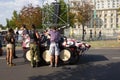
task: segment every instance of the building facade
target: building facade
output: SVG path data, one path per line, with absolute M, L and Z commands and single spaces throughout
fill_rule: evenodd
M 86 1 L 94 6 L 93 10 L 93 14 L 90 15 L 93 16 L 90 22 L 87 23 L 88 28 L 91 28 L 95 25 L 93 24 L 94 22 L 97 24 L 95 24 L 97 28 L 111 28 L 115 29 L 120 27 L 120 16 L 118 15 L 118 11 L 117 11 L 119 7 L 120 9 L 120 0 L 69 0 L 70 7 L 73 7 L 77 5 L 82 5 L 84 1 Z M 73 10 L 70 11 L 75 12 Z M 95 18 L 93 17 L 96 16 Z
M 120 16 L 118 14 L 118 8 L 120 8 L 120 0 L 91 0 L 92 4 L 95 6 L 94 9 L 95 11 L 96 9 L 96 14 L 93 15 L 96 15 L 96 27 L 107 28 L 113 28 L 114 29 L 119 28 L 120 24 Z
M 94 6 L 93 11 L 93 13 L 91 15 L 91 20 L 87 23 L 86 24 L 85 30 L 88 32 L 86 35 L 86 37 L 89 37 L 89 31 L 92 29 L 93 33 L 94 36 L 96 34 L 97 37 L 99 31 L 101 30 L 102 31 L 102 35 L 104 38 L 105 39 L 112 39 L 112 38 L 116 39 L 119 34 L 120 36 L 120 15 L 118 15 L 118 8 L 120 8 L 120 0 L 69 0 L 69 2 L 70 8 L 71 8 L 77 5 L 82 5 L 84 1 L 86 1 L 92 5 Z M 82 27 L 80 26 L 76 23 L 75 24 L 76 28 L 80 28 L 78 31 L 74 28 L 73 32 L 75 35 L 73 36 L 79 36 L 79 38 L 82 34 Z M 73 10 L 75 9 L 70 10 L 73 12 L 75 12 L 77 12 Z

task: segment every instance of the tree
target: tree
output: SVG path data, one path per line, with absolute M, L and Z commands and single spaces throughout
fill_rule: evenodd
M 0 26 L 1 29 L 3 27 L 1 23 Z
M 16 28 L 16 27 L 20 28 L 22 24 L 25 24 L 29 30 L 30 28 L 31 30 L 31 25 L 34 24 L 35 24 L 37 28 L 41 28 L 42 22 L 42 10 L 39 6 L 35 7 L 32 6 L 32 4 L 27 5 L 29 6 L 25 6 L 19 11 L 21 12 L 17 14 L 17 11 L 14 10 L 13 13 L 13 15 L 11 19 L 6 19 L 7 25 L 6 25 L 9 29 L 9 27 Z
M 71 12 L 69 12 L 69 22 L 70 26 L 73 26 L 75 22 L 76 22 L 75 17 L 76 14 Z
M 19 27 L 20 27 L 20 24 L 18 23 L 19 19 L 19 14 L 16 13 L 18 12 L 14 10 L 13 13 L 12 20 L 11 21 L 12 25 L 14 28 Z
M 17 13 L 18 12 L 14 10 L 13 13 L 13 15 L 11 19 L 6 19 L 7 25 L 6 25 L 9 29 L 11 27 L 12 28 L 16 28 L 18 25 L 16 22 L 19 16 Z
M 6 19 L 7 24 L 6 25 L 7 28 L 10 28 L 9 22 L 10 23 L 9 19 Z
M 88 3 L 84 2 L 84 3 L 81 4 L 83 5 L 78 5 L 76 9 L 77 9 L 78 12 L 77 13 L 76 17 L 78 22 L 81 23 L 82 27 L 82 32 L 83 36 L 82 34 L 82 40 L 84 40 L 84 27 L 87 22 L 91 19 L 91 15 L 93 11 L 92 8 L 93 10 L 93 6 Z
M 35 24 L 37 28 L 41 28 L 42 22 L 42 10 L 39 6 L 35 7 L 32 6 L 32 4 L 27 5 L 29 6 L 24 6 L 20 12 L 19 17 L 19 21 L 17 22 L 21 22 L 19 23 L 27 25 L 27 28 L 30 29 L 31 29 L 31 25 L 34 24 Z

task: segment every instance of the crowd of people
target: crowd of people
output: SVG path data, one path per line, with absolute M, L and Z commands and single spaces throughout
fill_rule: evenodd
M 41 51 L 40 52 L 41 45 L 44 41 L 43 40 L 43 35 L 45 36 L 47 41 L 47 45 L 49 45 L 50 62 L 49 68 L 50 67 L 58 67 L 59 63 L 58 65 L 58 57 L 60 53 L 59 50 L 60 50 L 59 47 L 59 40 L 61 36 L 59 32 L 56 27 L 51 27 L 51 29 L 50 30 L 46 30 L 40 35 L 38 31 L 37 32 L 36 27 L 33 23 L 31 26 L 31 30 L 28 30 L 26 25 L 24 23 L 21 27 L 22 32 L 21 37 L 22 35 L 22 43 L 21 45 L 23 50 L 23 54 L 24 62 L 28 62 L 28 60 L 26 58 L 26 54 L 28 50 L 29 50 L 31 54 L 30 57 L 31 55 L 31 59 L 30 61 L 31 67 L 38 67 L 39 65 L 40 59 L 41 61 L 40 57 Z M 13 35 L 18 34 L 20 33 L 17 32 L 16 34 L 12 28 L 9 28 L 6 35 L 5 35 L 4 39 L 6 43 L 6 62 L 8 66 L 14 66 L 16 65 L 13 61 L 14 58 L 19 58 L 16 56 L 15 49 L 15 36 Z M 1 48 L 3 46 L 1 45 L 0 45 Z

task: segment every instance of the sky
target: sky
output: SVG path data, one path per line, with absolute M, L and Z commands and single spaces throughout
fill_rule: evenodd
M 6 18 L 9 19 L 11 19 L 14 9 L 15 10 L 19 13 L 19 12 L 24 6 L 28 6 L 27 5 L 32 3 L 33 6 L 38 6 L 36 5 L 42 6 L 42 4 L 46 4 L 46 2 L 49 3 L 56 1 L 54 0 L 0 0 L 0 25 L 1 23 L 4 27 L 6 24 Z

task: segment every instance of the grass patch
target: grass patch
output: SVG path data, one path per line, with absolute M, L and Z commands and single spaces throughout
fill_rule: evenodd
M 119 42 L 116 40 L 103 40 L 99 41 L 94 41 L 86 42 L 91 45 L 92 48 L 120 48 L 120 40 Z

